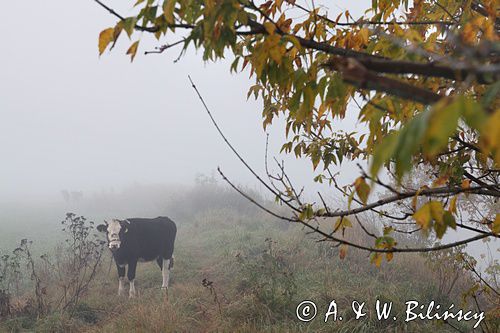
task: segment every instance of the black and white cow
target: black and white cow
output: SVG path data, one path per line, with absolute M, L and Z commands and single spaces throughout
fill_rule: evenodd
M 170 270 L 173 266 L 173 258 L 174 244 L 177 230 L 176 225 L 173 221 L 166 217 L 159 217 L 155 218 L 132 218 L 124 220 L 120 220 L 114 219 L 109 222 L 97 226 L 98 231 L 107 233 L 108 246 L 111 251 L 118 270 L 119 282 L 118 294 L 122 296 L 125 286 L 125 268 L 128 264 L 127 276 L 130 284 L 129 297 L 136 296 L 134 281 L 136 273 L 136 266 L 139 261 L 151 261 L 156 260 L 162 272 L 163 280 L 162 289 L 167 289 L 169 284 L 169 276 Z

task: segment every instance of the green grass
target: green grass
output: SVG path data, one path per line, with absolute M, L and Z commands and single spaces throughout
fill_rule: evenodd
M 106 253 L 107 258 L 94 284 L 76 308 L 72 309 L 72 314 L 56 312 L 37 318 L 23 313 L 3 320 L 0 324 L 0 331 L 11 332 L 31 331 L 42 332 L 427 332 L 431 331 L 454 332 L 449 326 L 427 321 L 415 321 L 405 325 L 403 318 L 404 302 L 411 299 L 427 302 L 433 299 L 444 304 L 459 303 L 459 291 L 448 296 L 437 295 L 439 281 L 425 263 L 425 259 L 417 254 L 396 255 L 394 260 L 378 268 L 371 264 L 367 253 L 349 249 L 345 260 L 339 259 L 339 250 L 328 243 L 317 243 L 314 237 L 306 235 L 302 228 L 276 221 L 263 213 L 247 209 L 242 214 L 236 203 L 233 208 L 225 206 L 206 209 L 178 219 L 178 233 L 175 252 L 175 266 L 171 276 L 171 286 L 167 298 L 161 291 L 161 272 L 155 263 L 139 263 L 136 280 L 139 296 L 132 300 L 117 296 L 117 275 L 114 265 L 110 265 L 110 254 Z M 301 323 L 295 316 L 295 306 L 305 299 L 314 300 L 318 307 L 318 317 L 309 323 Z M 394 302 L 394 314 L 399 317 L 398 321 L 378 321 L 375 317 L 374 303 L 376 299 Z M 323 322 L 323 316 L 331 300 L 336 300 L 344 318 L 342 322 Z M 349 310 L 353 300 L 365 302 L 368 315 L 361 320 L 355 320 Z M 359 239 L 359 229 L 348 230 L 348 236 Z M 210 290 L 201 284 L 203 279 L 211 281 L 214 289 Z M 466 324 L 456 324 L 464 331 L 470 330 Z

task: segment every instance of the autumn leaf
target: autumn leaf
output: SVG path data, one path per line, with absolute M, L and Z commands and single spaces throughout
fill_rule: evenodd
M 266 31 L 269 35 L 273 35 L 276 29 L 276 26 L 271 22 L 265 22 L 263 25 Z
M 131 62 L 133 61 L 136 55 L 139 43 L 139 41 L 137 41 L 133 43 L 127 51 L 126 54 L 130 55 L 131 57 Z
M 467 190 L 465 189 L 469 189 L 471 184 L 471 180 L 469 179 L 464 179 L 461 184 L 462 189 Z
M 370 262 L 376 265 L 376 267 L 380 267 L 383 259 L 383 257 L 381 253 L 373 253 L 371 256 Z
M 497 213 L 494 221 L 492 225 L 491 229 L 493 233 L 498 234 L 500 233 L 500 213 Z
M 435 104 L 432 109 L 430 114 L 428 127 L 424 136 L 424 144 L 423 146 L 425 154 L 430 158 L 435 156 L 447 146 L 450 137 L 456 130 L 459 117 L 460 119 L 461 109 L 459 104 L 462 100 L 458 99 L 451 103 L 447 100 L 443 99 L 443 100 Z
M 342 244 L 341 246 L 340 244 L 339 253 L 339 257 L 342 261 L 346 256 L 348 247 L 346 244 Z
M 177 0 L 165 0 L 163 4 L 163 13 L 168 24 L 172 24 L 175 22 L 174 19 L 174 12 L 176 1 Z
M 445 211 L 442 202 L 436 201 L 431 201 L 427 204 L 429 205 L 432 219 L 438 223 L 439 224 L 444 224 L 443 216 Z
M 110 43 L 113 41 L 113 37 L 115 29 L 113 28 L 109 28 L 104 30 L 99 34 L 98 46 L 99 50 L 99 55 L 103 55 L 102 54 Z
M 448 210 L 453 213 L 456 213 L 457 209 L 457 203 L 458 195 L 454 195 L 450 201 L 449 209 Z
M 340 229 L 344 230 L 344 229 L 352 227 L 352 223 L 350 221 L 347 217 L 339 217 L 336 221 L 335 225 L 334 226 L 334 231 L 336 231 Z
M 413 218 L 414 218 L 417 224 L 425 230 L 429 228 L 431 221 L 432 221 L 431 210 L 429 203 L 425 203 L 414 215 L 413 213 Z
M 355 180 L 354 185 L 358 196 L 364 204 L 366 204 L 370 191 L 370 186 L 365 182 L 365 178 L 364 177 L 360 177 Z

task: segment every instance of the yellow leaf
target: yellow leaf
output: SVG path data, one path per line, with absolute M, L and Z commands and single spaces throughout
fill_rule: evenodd
M 165 18 L 166 22 L 169 24 L 173 24 L 174 22 L 174 12 L 176 0 L 166 0 L 163 4 L 163 11 Z
M 109 43 L 113 41 L 113 37 L 115 30 L 114 28 L 110 28 L 103 30 L 99 35 L 98 47 L 99 49 L 99 55 L 102 55 Z
M 370 186 L 368 185 L 363 177 L 360 177 L 355 180 L 354 184 L 356 192 L 358 196 L 364 204 L 366 204 L 370 191 Z
M 484 141 L 484 145 L 487 150 L 493 154 L 494 160 L 497 165 L 500 165 L 500 108 L 491 115 L 486 123 L 485 128 L 482 134 L 482 141 Z
M 265 29 L 269 35 L 273 35 L 275 31 L 276 27 L 275 26 L 272 22 L 266 22 L 263 24 Z
M 383 257 L 381 253 L 373 253 L 371 257 L 371 263 L 374 263 L 377 267 L 381 267 L 380 266 L 382 262 Z
M 336 222 L 334 228 L 335 231 L 339 230 L 340 228 L 343 229 L 350 227 L 352 227 L 352 224 L 348 218 L 344 217 L 339 217 Z
M 367 44 L 369 40 L 369 30 L 366 28 L 362 28 L 359 32 L 359 34 L 361 37 L 363 44 Z
M 418 225 L 421 226 L 424 230 L 428 229 L 431 221 L 432 221 L 431 210 L 429 203 L 425 203 L 414 215 L 413 213 L 413 217 Z
M 393 252 L 389 252 L 387 253 L 386 254 L 386 260 L 389 262 L 392 260 L 394 255 Z
M 438 223 L 439 224 L 443 224 L 443 218 L 444 210 L 442 202 L 436 201 L 430 201 L 429 203 L 431 214 L 432 219 Z
M 448 210 L 453 213 L 456 213 L 457 209 L 456 204 L 457 206 L 457 201 L 458 195 L 454 195 L 456 196 L 453 196 L 450 202 L 450 205 Z
M 462 189 L 468 189 L 470 188 L 471 180 L 467 179 L 464 179 L 461 184 Z
M 137 41 L 133 43 L 127 51 L 126 54 L 131 55 L 131 62 L 133 61 L 136 55 L 139 43 L 139 41 Z
M 500 213 L 497 213 L 495 219 L 495 221 L 493 222 L 492 229 L 491 227 L 493 233 L 498 234 L 500 233 Z

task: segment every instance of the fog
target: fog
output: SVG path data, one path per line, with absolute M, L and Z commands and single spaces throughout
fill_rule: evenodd
M 215 63 L 203 63 L 200 52 L 191 49 L 175 64 L 181 48 L 173 48 L 160 55 L 143 55 L 143 51 L 152 50 L 158 45 L 153 36 L 143 35 L 138 54 L 133 64 L 125 53 L 131 42 L 123 35 L 114 50 L 98 57 L 97 42 L 99 31 L 115 24 L 115 19 L 92 0 L 72 2 L 53 0 L 52 1 L 10 2 L 3 4 L 0 16 L 0 29 L 3 33 L 0 61 L 1 78 L 0 83 L 0 201 L 3 205 L 5 216 L 21 215 L 26 210 L 50 211 L 44 221 L 62 218 L 62 211 L 51 211 L 51 206 L 39 206 L 45 202 L 63 202 L 62 191 L 82 193 L 84 197 L 92 201 L 103 193 L 129 193 L 144 186 L 162 185 L 172 188 L 192 184 L 199 174 L 212 175 L 221 180 L 215 170 L 219 165 L 230 180 L 264 193 L 261 186 L 227 147 L 217 132 L 188 81 L 188 74 L 192 77 L 228 139 L 255 170 L 263 176 L 266 133 L 262 128 L 261 102 L 246 98 L 247 89 L 254 83 L 247 73 L 229 74 L 231 58 Z M 269 155 L 285 159 L 287 170 L 297 187 L 306 186 L 306 194 L 315 195 L 317 189 L 322 189 L 325 197 L 331 200 L 334 194 L 311 181 L 314 175 L 310 162 L 278 154 L 285 139 L 282 118 L 269 127 Z M 348 6 L 353 17 L 359 17 L 369 1 L 358 2 L 339 1 L 331 10 Z M 340 184 L 351 183 L 359 175 L 356 167 L 344 165 L 333 170 L 342 170 Z M 131 2 L 112 0 L 105 2 L 125 16 L 132 14 Z M 348 112 L 346 120 L 335 124 L 346 131 L 356 128 L 356 112 Z M 176 42 L 178 37 L 168 36 L 168 43 Z M 143 213 L 148 206 L 143 203 L 139 212 Z M 460 238 L 452 233 L 450 239 Z M 110 208 L 108 214 L 118 212 Z
M 253 82 L 246 73 L 235 75 L 229 73 L 229 60 L 216 63 L 204 63 L 192 48 L 179 62 L 174 63 L 181 49 L 174 48 L 160 55 L 143 56 L 143 52 L 158 45 L 152 36 L 143 35 L 137 57 L 133 64 L 124 53 L 131 42 L 123 35 L 113 52 L 98 57 L 97 40 L 100 30 L 115 24 L 114 18 L 93 1 L 68 2 L 56 0 L 40 2 L 10 2 L 3 5 L 0 23 L 3 44 L 0 59 L 2 78 L 0 82 L 0 153 L 2 160 L 0 167 L 0 201 L 60 199 L 61 190 L 90 192 L 113 189 L 118 190 L 134 184 L 175 183 L 191 183 L 198 173 L 212 174 L 219 165 L 233 180 L 246 185 L 258 184 L 225 145 L 213 126 L 190 85 L 187 76 L 191 75 L 228 138 L 256 170 L 263 172 L 266 134 L 262 128 L 260 101 L 246 100 L 246 92 Z M 292 159 L 286 167 L 299 184 L 310 184 L 313 175 L 310 162 Z M 278 156 L 279 149 L 285 138 L 282 124 L 278 120 L 270 130 L 270 156 Z M 107 3 L 124 15 L 131 14 L 131 4 L 111 0 Z M 347 120 L 347 126 L 353 127 L 355 121 Z M 174 42 L 176 37 L 170 36 L 168 42 Z

